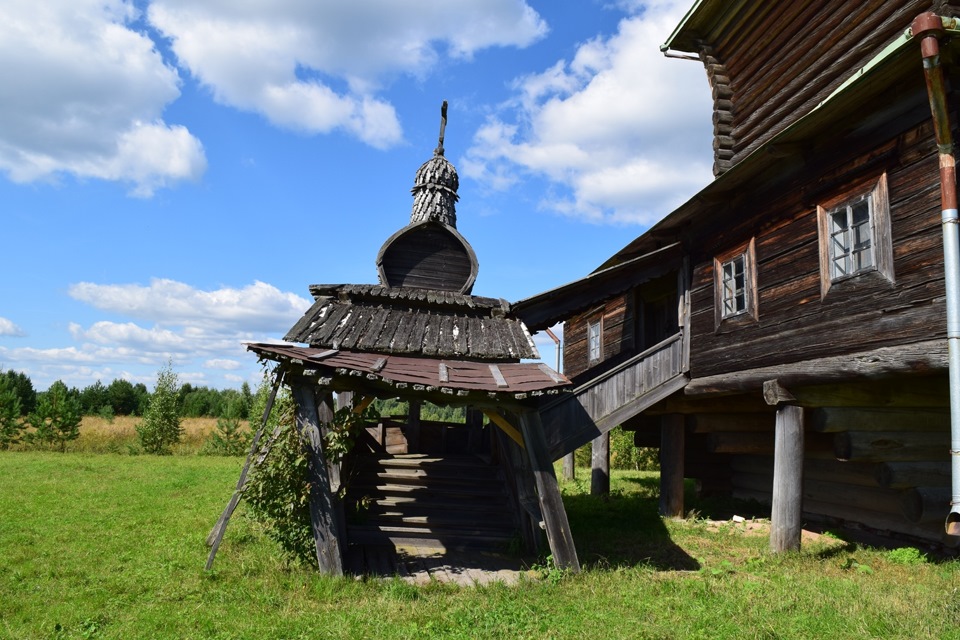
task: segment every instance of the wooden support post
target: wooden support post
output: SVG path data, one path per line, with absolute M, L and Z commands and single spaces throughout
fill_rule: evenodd
M 662 416 L 660 458 L 660 490 L 659 511 L 662 516 L 672 518 L 682 518 L 684 514 L 684 478 L 685 420 L 682 414 L 669 414 Z
M 579 572 L 580 566 L 568 520 L 560 493 L 551 458 L 549 456 L 545 435 L 539 414 L 535 412 L 524 412 L 519 416 L 523 438 L 534 475 L 540 505 L 545 524 L 548 541 L 554 561 L 559 568 Z
M 482 447 L 483 413 L 476 409 L 470 407 L 466 408 L 465 423 L 468 430 L 468 441 L 467 450 L 474 454 L 479 453 Z
M 804 453 L 803 410 L 800 406 L 783 405 L 778 407 L 776 415 L 773 484 L 772 494 L 770 547 L 773 553 L 800 549 L 802 526 L 802 498 Z
M 321 437 L 321 423 L 313 387 L 309 381 L 298 381 L 292 384 L 292 390 L 296 406 L 296 424 L 308 456 L 308 481 L 310 485 L 310 512 L 319 571 L 324 574 L 338 576 L 343 575 L 343 560 L 342 551 L 346 541 L 339 538 L 343 528 L 339 522 L 339 515 L 332 490 Z M 329 410 L 329 404 L 323 403 Z
M 562 476 L 565 481 L 571 481 L 575 480 L 575 451 L 571 451 L 571 452 L 563 456 L 562 471 Z
M 348 407 L 352 407 L 354 402 L 354 392 L 336 392 L 336 408 L 339 410 Z
M 406 438 L 407 440 L 407 453 L 420 453 L 421 446 L 420 442 L 421 426 L 421 402 L 411 400 L 409 403 Z
M 610 440 L 609 431 L 592 440 L 591 473 L 591 495 L 597 496 L 601 496 L 609 494 L 610 486 L 610 475 L 609 471 L 610 455 L 609 446 Z

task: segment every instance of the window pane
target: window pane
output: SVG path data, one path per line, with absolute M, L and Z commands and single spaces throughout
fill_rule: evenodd
M 746 310 L 746 301 L 747 289 L 745 269 L 745 257 L 742 255 L 722 264 L 722 316 L 726 317 Z

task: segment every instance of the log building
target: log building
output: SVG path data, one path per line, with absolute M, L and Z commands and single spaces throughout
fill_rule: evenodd
M 514 310 L 534 332 L 564 321 L 564 371 L 574 382 L 576 403 L 562 398 L 540 410 L 555 457 L 593 440 L 617 424 L 634 429 L 638 446 L 661 446 L 667 510 L 682 514 L 681 477 L 695 478 L 701 491 L 754 499 L 771 506 L 773 549 L 796 547 L 802 522 L 827 522 L 949 546 L 957 539 L 943 532 L 950 505 L 950 431 L 943 245 L 941 224 L 942 194 L 956 190 L 954 174 L 941 175 L 940 166 L 952 167 L 951 124 L 958 122 L 956 87 L 960 86 L 959 3 L 923 0 L 805 0 L 783 4 L 753 0 L 698 0 L 662 48 L 667 55 L 701 61 L 714 98 L 714 181 L 607 260 L 586 278 L 513 304 Z M 928 71 L 936 65 L 946 75 L 945 87 L 928 83 Z M 927 38 L 941 49 L 936 60 L 920 48 Z

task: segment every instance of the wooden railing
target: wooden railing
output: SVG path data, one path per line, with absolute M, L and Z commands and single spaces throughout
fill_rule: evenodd
M 542 407 L 540 411 L 551 455 L 555 459 L 590 441 L 683 387 L 687 382 L 684 360 L 684 332 L 679 332 L 574 389 L 572 393 L 566 394 Z

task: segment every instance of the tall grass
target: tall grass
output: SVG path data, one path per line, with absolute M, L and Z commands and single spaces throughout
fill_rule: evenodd
M 698 518 L 666 522 L 656 516 L 656 475 L 615 471 L 609 499 L 589 497 L 578 482 L 563 487 L 574 538 L 586 571 L 576 576 L 554 573 L 551 580 L 525 580 L 517 587 L 454 588 L 435 584 L 419 588 L 401 582 L 323 578 L 309 568 L 285 565 L 261 530 L 240 511 L 232 522 L 212 573 L 203 572 L 206 535 L 229 496 L 243 461 L 237 458 L 63 454 L 48 452 L 0 452 L 0 638 L 311 638 L 960 638 L 959 564 L 955 561 L 933 562 L 918 552 L 896 554 L 827 538 L 807 544 L 801 552 L 774 557 L 766 553 L 766 538 L 740 525 Z M 713 505 L 691 504 L 705 515 Z
M 96 416 L 85 416 L 81 424 L 79 438 L 66 444 L 67 452 L 80 453 L 138 454 L 142 453 L 135 427 L 143 418 L 134 416 L 119 416 L 109 419 Z M 217 418 L 185 418 L 183 422 L 184 432 L 181 442 L 172 447 L 172 454 L 177 455 L 190 455 L 198 453 L 217 424 Z

